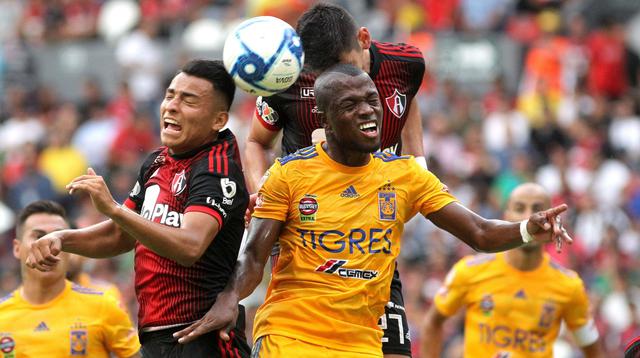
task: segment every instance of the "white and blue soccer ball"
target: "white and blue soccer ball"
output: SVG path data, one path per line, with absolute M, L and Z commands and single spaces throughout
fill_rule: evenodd
M 232 30 L 225 42 L 223 50 L 223 61 L 226 68 L 233 78 L 237 86 L 250 94 L 258 96 L 269 96 L 285 90 L 295 82 L 301 72 L 304 61 L 304 55 L 300 38 L 291 26 L 279 18 L 268 16 L 261 16 L 245 20 Z

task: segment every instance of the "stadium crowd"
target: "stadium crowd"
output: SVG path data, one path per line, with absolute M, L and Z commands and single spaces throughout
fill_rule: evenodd
M 552 194 L 554 204 L 567 203 L 570 208 L 565 220 L 576 243 L 559 254 L 548 250 L 555 260 L 579 273 L 587 286 L 593 311 L 607 354 L 620 357 L 625 343 L 640 334 L 640 72 L 640 34 L 630 30 L 640 11 L 633 1 L 602 2 L 585 0 L 366 0 L 337 2 L 349 9 L 378 39 L 408 42 L 420 47 L 426 58 L 428 70 L 417 98 L 422 113 L 426 153 L 429 167 L 465 205 L 484 216 L 498 218 L 508 193 L 521 182 L 537 181 Z M 136 170 L 145 154 L 158 145 L 156 109 L 171 73 L 164 70 L 159 43 L 180 33 L 193 20 L 208 16 L 222 22 L 258 14 L 276 15 L 293 23 L 311 0 L 256 1 L 138 0 L 143 21 L 114 46 L 114 54 L 123 76 L 116 92 L 108 93 L 97 79 L 88 76 L 82 86 L 82 95 L 70 101 L 50 84 L 42 82 L 33 60 L 34 47 L 102 40 L 98 31 L 98 16 L 106 0 L 0 0 L 0 251 L 0 296 L 20 285 L 18 261 L 10 259 L 15 213 L 35 199 L 54 199 L 63 204 L 79 228 L 104 220 L 85 197 L 67 195 L 65 184 L 91 167 L 107 178 L 115 199 L 122 203 L 135 182 Z M 473 251 L 423 219 L 408 224 L 399 263 L 412 338 L 417 351 L 421 321 L 452 263 Z M 450 34 L 474 38 L 499 34 L 512 44 L 518 65 L 515 81 L 498 73 L 492 81 L 481 86 L 470 86 L 454 76 L 455 69 L 440 70 L 433 63 L 438 40 Z M 131 254 L 112 259 L 91 261 L 84 268 L 95 277 L 118 284 L 135 318 Z M 255 98 L 238 92 L 230 125 L 242 147 L 255 106 Z M 461 353 L 461 315 L 447 325 L 447 355 L 454 357 Z M 571 358 L 576 352 L 563 340 L 557 344 L 557 353 Z M 259 304 L 260 296 L 247 304 Z

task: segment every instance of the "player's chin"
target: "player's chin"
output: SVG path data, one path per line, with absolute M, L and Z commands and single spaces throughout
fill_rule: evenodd
M 542 244 L 536 241 L 532 241 L 523 245 L 520 247 L 523 251 L 528 252 L 533 252 L 538 250 L 541 248 Z

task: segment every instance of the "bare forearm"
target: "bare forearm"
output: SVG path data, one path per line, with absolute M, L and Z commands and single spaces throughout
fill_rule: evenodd
M 443 325 L 446 319 L 446 317 L 438 313 L 434 307 L 431 307 L 426 315 L 421 336 L 423 337 L 421 344 L 421 357 L 432 358 L 439 358 L 442 350 L 443 334 Z
M 183 216 L 181 228 L 174 228 L 147 220 L 136 213 L 119 206 L 114 212 L 109 214 L 112 219 L 119 227 L 133 238 L 160 256 L 171 259 L 184 266 L 189 266 L 196 262 L 209 244 L 210 240 L 205 242 L 196 230 L 189 230 L 188 226 Z M 215 236 L 215 232 L 211 232 L 206 235 L 211 237 Z M 211 216 L 209 220 L 216 221 Z M 215 227 L 217 232 L 217 224 Z
M 243 164 L 245 164 L 245 176 L 247 183 L 248 190 L 252 193 L 257 192 L 259 188 L 258 186 L 262 177 L 268 168 L 269 164 L 268 158 L 269 156 L 269 150 L 259 143 L 249 139 L 245 145 L 245 160 Z
M 581 347 L 585 357 L 586 358 L 601 358 L 604 356 L 603 355 L 599 341 L 597 341 L 592 344 L 584 347 Z
M 422 121 L 419 108 L 415 100 L 411 104 L 407 120 L 401 132 L 402 146 L 402 150 L 403 154 L 409 154 L 417 157 L 426 155 L 423 146 L 423 134 Z
M 455 202 L 446 206 L 440 210 L 429 215 L 428 218 L 440 228 L 449 232 L 463 241 L 477 251 L 492 252 L 503 251 L 521 246 L 523 243 L 519 228 L 519 223 L 515 223 L 499 220 L 487 220 L 474 213 L 460 204 Z
M 133 249 L 135 241 L 125 233 L 111 220 L 107 220 L 102 222 L 82 229 L 66 230 L 62 232 L 63 234 L 61 242 L 63 251 L 77 254 L 88 257 L 99 258 L 113 257 Z

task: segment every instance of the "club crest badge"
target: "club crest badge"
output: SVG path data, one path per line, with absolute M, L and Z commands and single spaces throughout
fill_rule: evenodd
M 378 205 L 379 219 L 385 221 L 396 221 L 397 206 L 395 189 L 390 184 L 386 184 L 378 190 Z
M 76 330 L 71 330 L 70 335 L 70 356 L 87 356 L 87 347 L 88 343 L 87 330 L 85 329 L 74 329 Z
M 186 187 L 187 185 L 187 180 L 185 172 L 185 169 L 180 172 L 175 174 L 171 184 L 171 190 L 174 196 L 176 196 L 182 193 Z
M 389 109 L 396 117 L 401 118 L 406 111 L 407 103 L 406 95 L 400 92 L 396 89 L 394 89 L 394 93 L 390 96 L 385 98 L 385 102 Z

